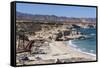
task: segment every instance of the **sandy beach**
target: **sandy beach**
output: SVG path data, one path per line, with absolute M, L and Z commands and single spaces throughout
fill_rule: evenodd
M 55 42 L 55 45 L 51 47 L 56 47 L 58 49 L 54 49 L 56 50 L 51 54 L 56 53 L 62 54 L 66 56 L 66 58 L 82 58 L 87 59 L 96 60 L 95 56 L 84 53 L 77 50 L 73 47 L 71 47 L 71 46 L 66 44 L 63 42 Z
M 95 61 L 96 60 L 96 56 L 95 56 L 81 52 L 77 50 L 69 45 L 64 43 L 65 42 L 59 41 L 52 41 L 50 44 L 50 52 L 47 54 L 38 54 L 34 56 L 29 56 L 29 58 L 28 56 L 29 60 L 24 62 L 25 63 L 17 63 L 17 65 L 22 65 L 23 64 L 27 65 L 32 64 L 47 64 L 54 63 L 58 63 L 58 59 L 60 62 L 61 63 L 73 62 L 88 61 Z M 37 57 L 41 58 L 39 60 L 35 58 Z

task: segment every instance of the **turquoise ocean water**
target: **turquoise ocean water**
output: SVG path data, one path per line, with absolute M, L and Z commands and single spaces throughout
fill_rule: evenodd
M 89 38 L 85 39 L 80 40 L 82 39 L 78 40 L 70 40 L 69 43 L 70 45 L 76 48 L 76 49 L 86 53 L 96 55 L 96 29 L 94 28 L 86 28 L 84 29 L 82 28 L 77 30 L 88 36 L 89 36 Z

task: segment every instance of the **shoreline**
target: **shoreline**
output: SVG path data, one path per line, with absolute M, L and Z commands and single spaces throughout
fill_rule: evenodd
M 84 52 L 78 49 L 77 51 L 77 48 L 73 47 L 75 46 L 69 45 L 69 40 L 67 45 L 65 42 L 63 42 L 67 47 L 68 48 L 72 50 L 72 52 L 69 53 L 72 53 L 73 52 L 74 56 L 75 54 L 74 53 L 78 53 L 75 55 L 80 54 L 79 56 L 82 57 L 86 58 L 90 58 L 92 60 L 90 61 L 95 60 L 96 60 L 96 55 L 91 53 Z
M 68 43 L 68 45 L 72 47 L 73 49 L 74 47 L 74 50 L 87 54 L 92 56 L 96 57 L 96 54 L 91 53 L 80 50 L 82 49 L 80 48 L 77 49 L 76 47 L 78 46 L 72 43 L 73 40 L 69 40 Z M 66 42 L 63 43 L 66 45 Z
M 67 58 L 86 58 L 86 59 L 89 59 L 91 62 L 92 60 L 96 60 L 96 56 L 85 53 L 84 52 L 79 51 L 74 48 L 76 49 L 68 44 L 66 44 L 63 42 L 62 41 L 60 42 L 60 41 L 59 42 L 54 42 L 56 44 L 52 46 L 55 46 L 55 48 L 58 48 L 59 52 L 56 52 L 56 51 L 54 53 L 58 53 L 59 54 L 59 53 L 62 53 L 63 54 L 64 53 L 66 57 L 63 58 L 66 58 L 67 57 Z M 59 55 L 60 56 L 60 55 Z M 91 60 L 90 60 L 91 59 Z

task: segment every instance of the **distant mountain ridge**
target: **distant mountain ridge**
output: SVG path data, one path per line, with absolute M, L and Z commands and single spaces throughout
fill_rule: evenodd
M 59 17 L 61 16 L 49 15 L 35 15 L 26 13 L 16 12 L 16 20 L 23 20 L 34 21 L 32 22 L 36 21 L 39 22 L 37 21 L 46 22 L 77 22 L 75 23 L 79 22 L 83 22 L 92 23 L 96 23 L 96 18 L 81 18 L 67 17 L 61 17 L 63 16 Z

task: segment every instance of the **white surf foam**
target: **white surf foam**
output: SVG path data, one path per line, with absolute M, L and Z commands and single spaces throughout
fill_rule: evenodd
M 74 44 L 73 45 L 72 41 L 73 40 L 69 40 L 68 44 L 71 46 L 76 48 L 78 46 Z
M 92 33 L 89 35 L 93 36 L 97 34 Z
M 70 41 L 69 39 L 68 44 L 73 47 L 76 51 L 78 51 L 82 53 L 88 54 L 92 56 L 96 56 L 97 55 L 92 53 L 86 52 L 85 52 L 80 48 L 77 47 L 77 45 L 73 44 L 71 39 Z M 92 49 L 91 51 L 93 51 Z

